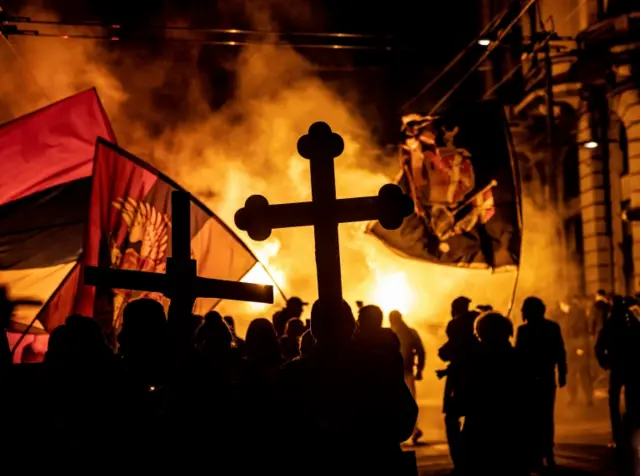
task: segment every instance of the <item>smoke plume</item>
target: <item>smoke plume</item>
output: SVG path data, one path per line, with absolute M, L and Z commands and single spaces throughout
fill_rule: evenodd
M 0 110 L 6 120 L 95 85 L 111 119 L 121 146 L 151 162 L 204 201 L 224 221 L 233 227 L 233 215 L 250 194 L 264 194 L 272 204 L 311 199 L 308 162 L 296 155 L 296 141 L 315 120 L 326 122 L 345 139 L 345 153 L 335 161 L 338 197 L 373 195 L 397 173 L 396 158 L 385 159 L 367 123 L 355 106 L 318 78 L 313 66 L 292 48 L 263 45 L 245 46 L 233 66 L 237 79 L 234 98 L 214 112 L 207 105 L 210 92 L 198 76 L 194 51 L 168 52 L 164 62 L 148 60 L 143 53 L 120 53 L 117 46 L 90 41 L 16 37 L 11 40 L 19 61 L 6 44 L 1 47 L 2 56 L 11 59 L 11 69 L 0 75 Z M 350 303 L 359 300 L 381 304 L 387 312 L 395 307 L 406 313 L 408 320 L 418 325 L 436 324 L 448 319 L 449 302 L 458 295 L 467 295 L 476 303 L 488 303 L 505 312 L 511 301 L 515 274 L 451 268 L 410 261 L 397 257 L 364 232 L 364 224 L 347 224 L 340 227 L 344 296 Z M 315 269 L 312 228 L 276 230 L 266 243 L 252 243 L 242 231 L 239 235 L 265 263 L 287 295 L 297 295 L 311 302 L 316 296 Z M 565 291 L 556 282 L 561 261 L 554 226 L 558 219 L 553 214 L 538 210 L 526 196 L 523 265 L 519 281 L 519 297 L 537 292 L 547 299 L 558 299 Z M 248 318 L 271 315 L 272 309 L 225 303 L 223 310 Z M 176 88 L 183 96 L 173 113 L 162 107 L 162 91 Z M 54 16 L 41 10 L 21 13 L 40 18 Z M 248 321 L 240 319 L 240 332 Z

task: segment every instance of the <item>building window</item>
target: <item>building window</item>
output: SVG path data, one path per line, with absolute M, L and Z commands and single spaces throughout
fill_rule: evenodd
M 563 160 L 563 196 L 565 201 L 566 201 L 579 197 L 580 193 L 579 159 L 578 154 L 578 147 L 575 143 L 570 145 L 565 154 Z
M 621 153 L 622 162 L 621 167 L 621 175 L 625 175 L 629 173 L 629 157 L 628 142 L 625 125 L 620 124 L 619 135 L 619 146 Z

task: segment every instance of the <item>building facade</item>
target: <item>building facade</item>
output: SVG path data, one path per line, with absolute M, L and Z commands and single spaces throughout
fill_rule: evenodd
M 522 60 L 522 67 L 505 82 L 504 54 L 500 60 L 498 75 L 494 59 L 486 85 L 508 105 L 514 140 L 518 151 L 523 188 L 536 188 L 537 206 L 554 214 L 557 220 L 552 224 L 564 254 L 564 281 L 572 293 L 591 294 L 600 289 L 621 294 L 640 292 L 640 222 L 628 222 L 624 212 L 640 206 L 640 2 L 636 0 L 540 0 L 520 19 L 518 58 L 511 58 L 515 64 Z M 484 6 L 493 15 L 505 3 L 488 0 Z

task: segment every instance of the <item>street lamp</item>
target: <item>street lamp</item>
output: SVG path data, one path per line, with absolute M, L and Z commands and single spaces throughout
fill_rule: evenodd
M 490 45 L 491 44 L 491 40 L 487 38 L 481 38 L 478 40 L 478 44 L 481 46 L 486 47 Z
M 583 146 L 588 149 L 594 149 L 598 147 L 598 142 L 592 140 L 590 141 L 585 142 Z

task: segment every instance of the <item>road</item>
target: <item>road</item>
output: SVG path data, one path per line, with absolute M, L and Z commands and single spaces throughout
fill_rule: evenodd
M 584 476 L 589 475 L 609 476 L 614 474 L 613 467 L 612 452 L 607 446 L 610 437 L 606 398 L 602 392 L 598 392 L 595 405 L 589 409 L 579 406 L 568 407 L 565 396 L 561 391 L 556 407 L 556 458 L 560 475 Z M 448 474 L 451 470 L 444 430 L 440 401 L 436 399 L 419 399 L 420 412 L 419 423 L 425 435 L 423 440 L 428 445 L 416 447 L 407 446 L 406 448 L 415 450 L 421 476 L 439 476 Z

